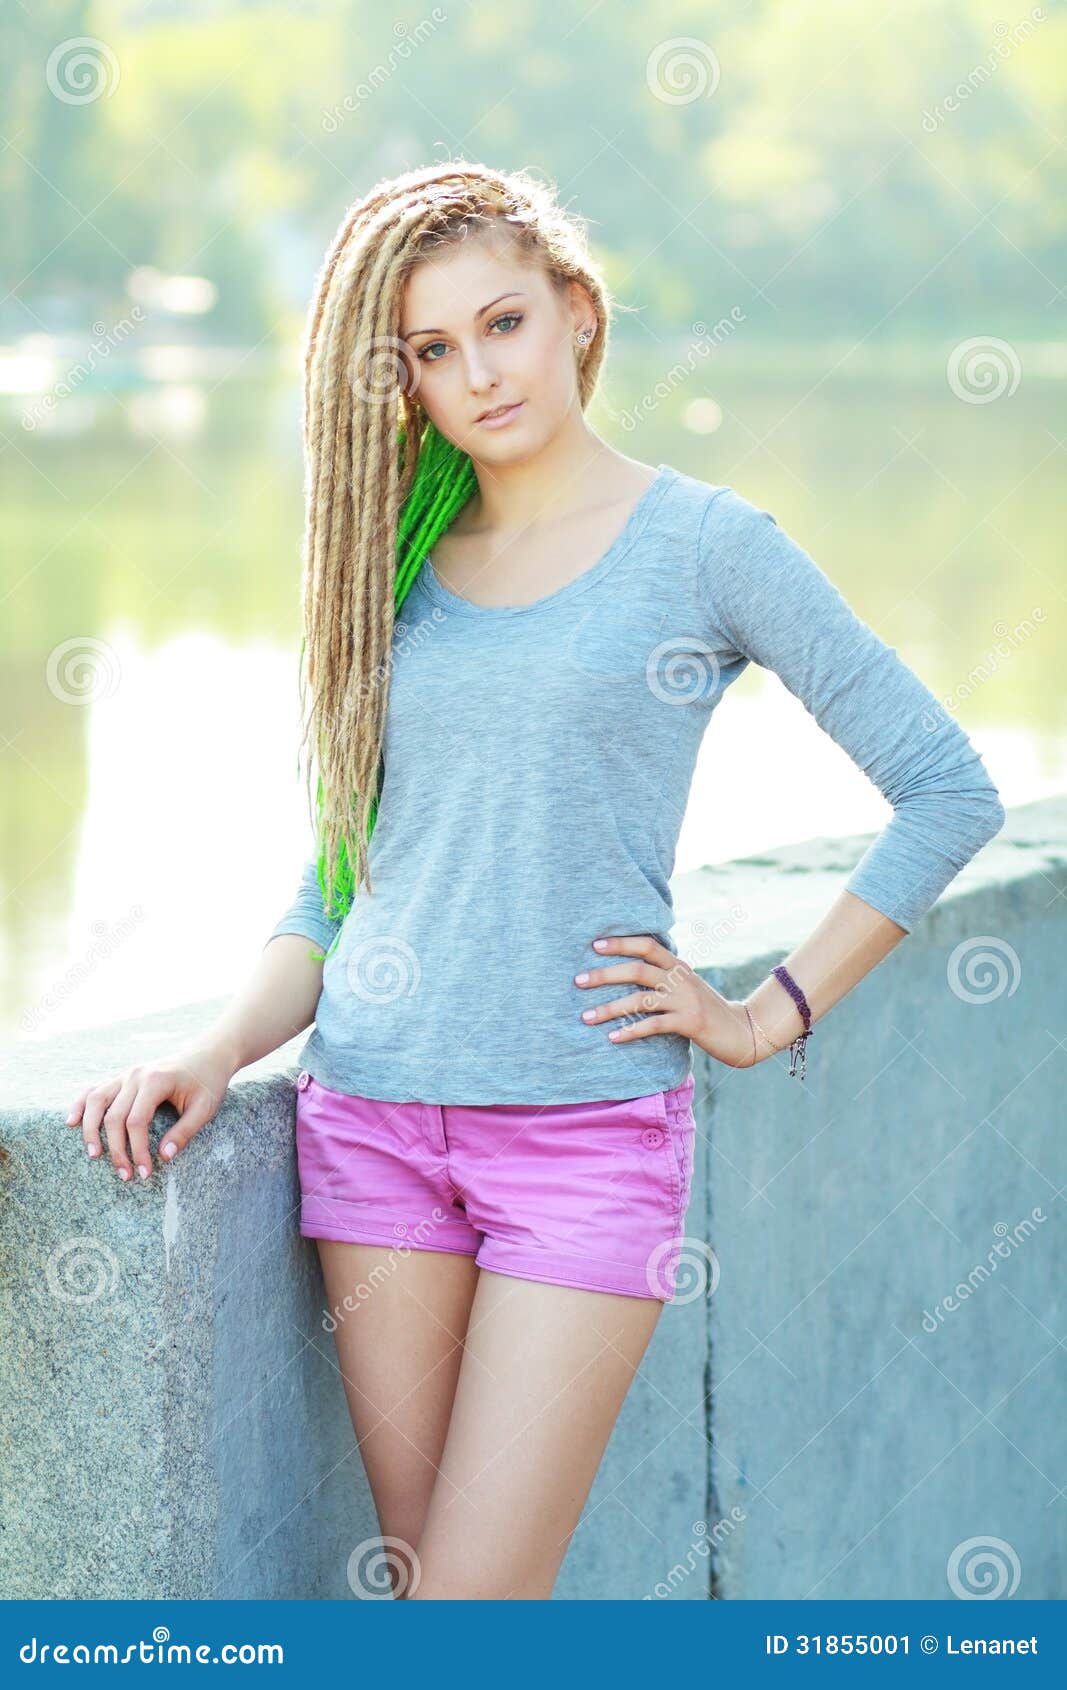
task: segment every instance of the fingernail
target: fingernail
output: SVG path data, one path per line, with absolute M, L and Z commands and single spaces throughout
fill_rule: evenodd
M 593 942 L 593 948 L 600 950 L 606 949 L 607 945 L 607 941 L 602 939 L 598 939 Z
M 171 1159 L 175 1153 L 176 1148 L 174 1144 L 169 1142 L 162 1147 L 161 1153 L 164 1158 Z
M 89 1145 L 87 1148 L 87 1155 L 91 1158 L 97 1157 L 100 1153 L 100 1148 L 95 1145 Z
M 594 1018 L 596 1011 L 592 1009 L 589 1009 L 582 1012 L 582 1019 L 588 1021 Z
M 585 983 L 589 979 L 588 971 L 581 971 L 575 977 L 575 982 L 581 984 Z
M 141 1178 L 149 1178 L 150 1171 L 148 1167 L 138 1164 L 138 1172 Z
M 619 1030 L 614 1030 L 609 1032 L 608 1037 L 613 1040 L 618 1039 L 621 1035 Z
M 130 1178 L 129 1170 L 122 1168 L 118 1170 L 120 1180 L 126 1181 Z

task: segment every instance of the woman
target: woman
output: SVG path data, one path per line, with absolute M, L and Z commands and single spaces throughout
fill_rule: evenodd
M 800 1079 L 809 1029 L 890 951 L 1005 819 L 997 794 L 968 738 L 775 520 L 732 489 L 621 455 L 598 438 L 584 420 L 606 349 L 610 305 L 580 229 L 537 180 L 454 161 L 384 182 L 348 213 L 319 276 L 307 343 L 304 646 L 318 777 L 316 850 L 246 989 L 196 1048 L 90 1089 L 73 1108 L 90 1155 L 100 1154 L 100 1125 L 119 1176 L 151 1173 L 148 1126 L 164 1098 L 182 1111 L 159 1144 L 165 1159 L 184 1149 L 215 1112 L 234 1073 L 311 1024 L 296 1095 L 302 1233 L 318 1241 L 342 1376 L 400 1597 L 547 1598 L 629 1385 L 673 1286 L 693 1167 L 691 1043 L 731 1070 L 750 1067 L 788 1049 Z M 752 659 L 773 669 L 888 797 L 895 811 L 818 927 L 743 1003 L 724 999 L 673 951 L 669 878 L 697 751 L 715 703 Z

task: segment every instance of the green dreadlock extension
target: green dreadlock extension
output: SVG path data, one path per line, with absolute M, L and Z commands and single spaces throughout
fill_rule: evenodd
M 399 514 L 394 601 L 394 615 L 398 614 L 427 556 L 476 488 L 477 479 L 470 457 L 439 432 L 429 421 L 419 441 L 418 463 L 412 486 Z M 316 805 L 319 842 L 317 877 L 327 918 L 344 920 L 355 896 L 354 877 L 345 836 L 340 840 L 334 885 L 331 889 L 321 824 L 324 798 L 322 775 L 318 776 Z M 376 791 L 370 800 L 367 839 L 373 834 L 384 772 L 384 758 L 379 758 Z M 405 463 L 406 429 L 400 424 L 397 441 L 401 472 Z M 326 953 L 312 953 L 313 959 L 324 961 L 332 954 L 340 938 L 340 928 Z M 307 639 L 302 639 L 301 662 Z

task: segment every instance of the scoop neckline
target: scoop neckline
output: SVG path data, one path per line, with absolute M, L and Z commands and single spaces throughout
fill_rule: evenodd
M 438 578 L 432 566 L 429 552 L 425 555 L 417 578 L 430 598 L 453 612 L 486 617 L 512 617 L 536 612 L 564 601 L 587 589 L 605 574 L 638 539 L 667 488 L 679 473 L 669 464 L 658 464 L 656 476 L 648 485 L 633 507 L 622 529 L 598 559 L 583 572 L 551 593 L 522 605 L 481 605 L 456 593 Z

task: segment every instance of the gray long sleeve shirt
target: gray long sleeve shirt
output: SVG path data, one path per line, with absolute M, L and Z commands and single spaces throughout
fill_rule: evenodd
M 620 1020 L 589 1026 L 581 1010 L 629 994 L 634 985 L 576 986 L 573 975 L 606 960 L 591 949 L 594 936 L 650 933 L 673 952 L 670 875 L 698 751 L 714 707 L 751 660 L 775 672 L 891 803 L 894 812 L 844 882 L 846 888 L 909 931 L 1006 818 L 998 793 L 965 733 L 912 671 L 856 614 L 811 557 L 765 512 L 737 492 L 662 465 L 617 538 L 593 566 L 556 591 L 523 606 L 481 607 L 443 586 L 426 560 L 401 610 L 394 634 L 380 804 L 369 850 L 375 893 L 361 889 L 344 921 L 326 919 L 313 856 L 307 861 L 296 899 L 269 936 L 298 932 L 328 951 L 314 1027 L 300 1055 L 303 1066 L 331 1089 L 394 1101 L 545 1104 L 631 1097 L 678 1085 L 690 1071 L 690 1041 L 670 1032 L 615 1044 L 606 1035 Z

